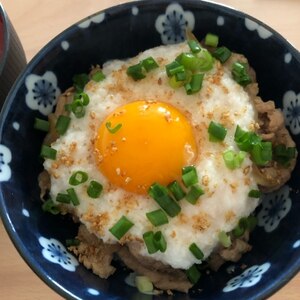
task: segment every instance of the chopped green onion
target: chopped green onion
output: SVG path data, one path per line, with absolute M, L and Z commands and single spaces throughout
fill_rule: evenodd
M 159 231 L 155 233 L 153 237 L 153 241 L 155 246 L 159 251 L 164 252 L 165 252 L 167 248 L 167 244 L 165 239 L 161 231 Z
M 223 159 L 227 168 L 232 169 L 232 170 L 240 167 L 243 162 L 246 155 L 247 154 L 243 151 L 240 151 L 237 153 L 232 150 L 228 150 L 223 152 Z
M 213 56 L 211 54 L 207 49 L 203 48 L 202 48 L 200 52 L 197 54 L 198 62 L 198 68 L 197 70 L 201 72 L 205 72 L 211 70 L 213 66 L 214 60 Z
M 198 269 L 196 265 L 194 265 L 190 267 L 186 272 L 186 274 L 188 278 L 192 284 L 196 284 L 199 280 L 201 276 L 201 274 Z
M 239 149 L 245 151 L 250 152 L 253 147 L 253 145 L 262 143 L 261 142 L 261 137 L 254 132 L 249 132 L 242 130 L 240 126 L 238 125 L 236 129 L 234 139 Z
M 78 206 L 80 203 L 79 199 L 76 193 L 74 188 L 69 188 L 68 190 L 67 188 L 67 193 L 69 196 L 71 201 L 74 206 Z
M 174 181 L 167 186 L 169 190 L 177 201 L 178 201 L 184 198 L 186 194 L 183 190 L 179 183 L 176 181 Z
M 138 290 L 142 293 L 151 293 L 153 290 L 153 284 L 149 279 L 148 277 L 144 276 L 136 276 L 135 279 L 135 283 Z
M 87 106 L 88 105 L 90 100 L 89 101 L 89 97 L 86 93 L 82 92 L 80 93 L 76 93 L 74 96 L 74 101 L 80 100 L 82 102 L 83 106 Z
M 205 37 L 205 41 L 204 42 L 206 46 L 215 47 L 217 47 L 219 42 L 219 37 L 216 35 L 215 34 L 207 33 Z
M 142 66 L 144 67 L 147 72 L 148 72 L 159 67 L 159 66 L 155 60 L 154 61 L 153 57 L 149 57 L 141 61 Z
M 186 81 L 187 79 L 187 72 L 184 70 L 183 72 L 179 72 L 175 74 L 176 81 Z
M 236 237 L 241 237 L 245 232 L 245 228 L 242 226 L 240 226 L 239 224 L 232 230 L 232 234 Z
M 133 78 L 135 81 L 140 80 L 146 77 L 144 69 L 141 63 L 139 63 L 128 67 L 127 71 L 127 75 Z
M 87 193 L 91 198 L 95 198 L 99 197 L 103 189 L 103 187 L 99 182 L 92 180 L 89 184 L 88 188 L 87 189 Z
M 40 118 L 35 118 L 34 124 L 34 128 L 38 130 L 45 131 L 43 132 L 48 132 L 49 130 L 50 125 L 48 120 L 38 119 Z
M 253 161 L 256 165 L 264 166 L 265 165 L 270 161 L 272 160 L 272 143 L 270 142 L 261 142 L 261 143 L 253 145 L 251 152 L 251 157 Z
M 168 220 L 167 216 L 163 210 L 159 209 L 148 213 L 146 213 L 146 215 L 149 221 L 155 226 L 158 226 L 169 223 L 168 222 Z
M 227 129 L 225 128 L 220 124 L 213 121 L 211 121 L 208 128 L 209 138 L 209 140 L 214 142 L 223 141 L 227 133 Z
M 80 242 L 80 240 L 75 238 L 76 239 L 66 239 L 65 243 L 67 247 L 75 246 L 79 246 Z
M 204 257 L 204 255 L 200 248 L 194 243 L 192 243 L 189 247 L 189 249 L 191 252 L 197 259 L 202 260 Z
M 48 212 L 54 215 L 57 215 L 60 211 L 56 204 L 54 203 L 52 199 L 49 199 L 43 203 L 42 208 L 43 211 Z
M 219 60 L 222 64 L 226 62 L 230 57 L 232 53 L 231 52 L 229 49 L 223 46 L 218 48 L 217 48 L 212 52 L 212 56 Z
M 194 205 L 196 203 L 200 196 L 204 194 L 204 192 L 202 188 L 198 185 L 192 185 L 190 189 L 185 198 L 190 203 Z
M 93 81 L 98 82 L 99 82 L 105 79 L 106 78 L 102 71 L 100 70 L 99 70 L 93 74 L 91 78 Z
M 196 168 L 193 166 L 187 166 L 182 168 L 182 180 L 185 186 L 188 187 L 189 187 L 197 183 L 198 183 L 198 177 Z
M 251 83 L 252 81 L 247 69 L 247 64 L 239 62 L 235 62 L 232 66 L 232 74 L 233 78 L 236 82 L 242 86 L 245 86 Z
M 111 134 L 114 134 L 121 129 L 122 125 L 121 123 L 117 124 L 116 126 L 112 128 L 111 126 L 111 122 L 108 122 L 104 125 L 106 125 L 106 127 Z
M 193 74 L 191 78 L 191 81 L 185 85 L 185 88 L 188 95 L 194 94 L 201 90 L 204 74 L 200 74 L 200 73 L 198 74 Z
M 85 172 L 81 171 L 77 171 L 73 173 L 69 179 L 69 184 L 73 186 L 76 186 L 85 182 L 88 180 L 88 174 Z
M 169 80 L 169 85 L 174 89 L 175 89 L 179 88 L 183 86 L 185 82 L 183 81 L 179 81 L 176 79 L 176 75 L 174 75 L 170 77 Z
M 184 67 L 177 61 L 176 60 L 166 65 L 165 67 L 167 74 L 168 77 L 170 77 L 176 74 L 176 73 L 183 72 L 185 71 Z
M 60 115 L 57 120 L 55 127 L 59 135 L 63 135 L 67 130 L 69 126 L 71 119 L 69 116 L 61 115 Z
M 273 151 L 273 159 L 280 164 L 288 167 L 290 163 L 290 161 L 296 157 L 296 148 L 294 147 L 286 147 L 285 145 L 281 144 L 274 146 Z
M 113 235 L 119 240 L 127 233 L 134 224 L 124 216 L 122 216 L 116 224 L 111 228 L 109 230 L 112 234 Z
M 157 252 L 158 250 L 157 246 L 154 243 L 154 233 L 152 231 L 148 231 L 150 232 L 147 232 L 143 234 L 143 238 L 149 254 L 152 254 Z
M 72 79 L 73 81 L 73 85 L 75 88 L 76 92 L 82 92 L 85 86 L 89 80 L 89 78 L 87 74 L 83 73 L 82 74 L 78 74 L 74 75 Z
M 202 48 L 198 41 L 194 40 L 188 40 L 188 44 L 190 48 L 193 53 L 197 53 L 201 51 Z
M 46 159 L 50 159 L 55 160 L 56 158 L 57 152 L 58 151 L 46 145 L 42 145 L 41 151 L 40 155 L 44 158 Z
M 77 117 L 75 118 L 80 118 L 84 117 L 85 113 L 85 106 L 81 100 L 79 99 L 75 99 L 71 104 L 71 110 L 74 114 Z
M 213 58 L 212 56 L 207 49 L 202 48 L 200 52 L 198 54 L 188 53 L 183 53 L 179 55 L 176 59 L 176 60 L 180 65 L 184 66 L 184 68 L 193 72 L 202 72 L 209 71 L 213 66 Z
M 262 193 L 258 190 L 255 190 L 253 189 L 249 191 L 248 196 L 254 198 L 260 198 L 261 194 Z
M 170 196 L 169 197 L 168 189 L 158 183 L 155 183 L 150 186 L 148 193 L 159 205 L 170 217 L 174 217 L 180 213 L 181 209 L 181 208 L 174 199 Z
M 56 200 L 57 202 L 69 204 L 71 201 L 71 199 L 69 195 L 67 194 L 62 193 L 58 193 L 56 197 Z
M 250 215 L 249 217 L 248 215 L 247 221 L 248 229 L 251 231 L 256 227 L 257 223 L 257 218 L 254 216 Z
M 219 233 L 218 238 L 220 243 L 226 248 L 230 247 L 231 245 L 231 240 L 230 236 L 225 233 L 227 232 L 222 231 L 220 232 Z

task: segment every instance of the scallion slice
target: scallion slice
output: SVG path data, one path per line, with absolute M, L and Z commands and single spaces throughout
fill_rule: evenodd
M 82 92 L 80 93 L 76 93 L 74 96 L 74 101 L 77 101 L 78 100 L 82 102 L 83 106 L 87 106 L 88 105 L 90 100 L 89 101 L 89 97 L 86 93 Z
M 108 122 L 104 125 L 106 125 L 106 127 L 111 134 L 114 134 L 121 129 L 122 125 L 121 123 L 117 124 L 115 127 L 111 127 L 111 122 Z
M 174 181 L 167 186 L 169 190 L 177 201 L 178 201 L 184 198 L 186 194 L 180 185 L 177 181 Z
M 248 196 L 252 198 L 260 198 L 261 194 L 262 193 L 258 190 L 253 189 L 249 191 Z
M 211 33 L 207 33 L 205 37 L 205 41 L 204 42 L 206 46 L 215 47 L 217 47 L 219 42 L 219 37 L 216 35 Z
M 67 194 L 62 193 L 58 193 L 56 197 L 56 200 L 57 202 L 69 204 L 71 201 L 71 199 L 69 195 Z
M 149 221 L 155 226 L 158 226 L 169 223 L 168 222 L 168 218 L 164 211 L 161 209 L 160 209 L 147 213 L 146 214 L 146 215 Z
M 87 83 L 89 80 L 89 78 L 87 74 L 83 73 L 82 74 L 78 74 L 74 75 L 72 79 L 73 81 L 73 85 L 75 88 L 76 92 L 80 93 L 81 92 L 83 91 L 84 87 Z
M 71 104 L 71 110 L 74 114 L 77 117 L 75 118 L 80 118 L 84 117 L 85 113 L 85 106 L 81 100 L 79 99 L 75 99 Z
M 147 72 L 148 72 L 159 67 L 159 66 L 155 60 L 154 61 L 153 57 L 149 57 L 141 61 L 142 66 L 143 66 L 146 71 Z
M 71 119 L 69 116 L 61 115 L 60 115 L 57 120 L 55 127 L 59 135 L 63 135 L 67 130 L 69 126 Z
M 163 252 L 165 252 L 167 248 L 167 244 L 165 239 L 161 231 L 157 231 L 159 232 L 154 233 L 153 239 L 155 247 L 160 251 Z
M 190 189 L 187 194 L 185 198 L 188 202 L 194 205 L 197 201 L 201 195 L 205 194 L 204 193 L 203 189 L 198 185 L 194 185 L 190 187 Z
M 204 257 L 204 255 L 200 248 L 195 244 L 197 243 L 192 243 L 189 247 L 189 249 L 191 252 L 197 259 L 202 260 Z
M 127 75 L 131 77 L 136 81 L 140 80 L 146 77 L 144 68 L 143 67 L 141 63 L 139 63 L 128 67 L 127 71 Z
M 60 214 L 59 213 L 60 211 L 56 204 L 54 203 L 52 199 L 49 199 L 43 203 L 42 208 L 43 211 L 48 212 L 54 215 Z
M 40 154 L 42 158 L 54 160 L 56 159 L 57 152 L 58 151 L 46 145 L 42 145 Z
M 193 74 L 191 78 L 190 82 L 188 82 L 185 86 L 186 91 L 188 95 L 194 94 L 200 91 L 200 89 L 201 89 L 204 76 L 203 72 L 198 74 Z
M 99 70 L 93 74 L 91 78 L 93 81 L 98 82 L 99 82 L 105 79 L 106 78 L 102 71 L 103 70 Z
M 230 57 L 232 53 L 231 52 L 229 49 L 223 46 L 218 48 L 217 48 L 212 52 L 212 56 L 219 60 L 222 64 L 226 62 Z
M 185 71 L 184 66 L 177 61 L 176 60 L 166 65 L 165 67 L 167 74 L 168 77 L 170 77 L 176 74 L 176 73 L 183 72 Z
M 73 173 L 69 179 L 69 184 L 73 186 L 76 186 L 85 182 L 88 180 L 88 174 L 85 172 L 81 171 L 77 171 Z
M 243 162 L 245 157 L 246 157 L 246 153 L 243 151 L 235 152 L 232 150 L 228 150 L 223 152 L 223 159 L 225 163 L 226 167 L 232 170 L 238 168 L 242 165 Z
M 198 41 L 194 40 L 188 40 L 188 44 L 190 48 L 193 53 L 197 53 L 201 51 L 202 48 Z
M 113 235 L 119 240 L 127 233 L 134 224 L 129 220 L 128 219 L 127 217 L 123 216 L 122 216 L 116 224 L 111 228 L 109 230 L 112 234 Z
M 218 236 L 219 241 L 222 245 L 223 246 L 226 248 L 230 247 L 231 245 L 231 240 L 230 236 L 225 233 L 227 232 L 221 231 Z
M 242 226 L 240 226 L 239 224 L 232 230 L 232 234 L 236 237 L 241 237 L 245 232 L 245 228 Z
M 49 130 L 50 125 L 48 120 L 44 120 L 39 118 L 35 118 L 34 124 L 34 128 L 38 130 L 45 131 L 43 132 L 48 132 Z
M 254 132 L 251 132 L 245 131 L 238 125 L 236 128 L 235 134 L 234 136 L 234 140 L 239 148 L 240 150 L 250 152 L 253 147 L 253 145 L 261 143 L 261 137 Z
M 249 217 L 248 215 L 247 221 L 248 229 L 251 231 L 256 227 L 257 223 L 257 218 L 254 216 L 250 215 Z
M 163 186 L 158 183 L 155 183 L 150 186 L 148 193 L 159 205 L 170 217 L 174 217 L 180 213 L 181 209 L 181 208 L 174 199 L 169 196 L 168 189 L 164 186 Z
M 87 194 L 90 196 L 88 197 L 94 198 L 98 198 L 100 195 L 103 189 L 103 187 L 99 182 L 92 180 L 89 184 L 88 188 L 87 189 Z
M 186 274 L 188 278 L 192 284 L 196 284 L 199 280 L 201 276 L 201 274 L 196 265 L 194 265 L 190 267 L 186 272 Z
M 157 252 L 158 250 L 157 246 L 154 243 L 154 233 L 151 231 L 147 232 L 146 231 L 143 235 L 143 238 L 149 254 L 152 254 Z
M 185 186 L 188 187 L 189 187 L 197 183 L 198 183 L 198 177 L 196 168 L 193 166 L 187 166 L 182 168 L 182 180 Z
M 67 193 L 69 196 L 71 201 L 74 206 L 78 206 L 80 203 L 79 199 L 76 192 L 74 188 L 69 188 L 67 189 Z
M 208 128 L 209 138 L 210 141 L 216 142 L 223 141 L 227 133 L 227 129 L 220 124 L 213 121 L 211 121 Z
M 141 293 L 151 293 L 153 290 L 153 284 L 149 279 L 148 277 L 144 276 L 136 276 L 135 279 L 135 284 L 138 289 Z
M 75 238 L 73 239 L 66 239 L 65 243 L 67 247 L 75 246 L 79 246 L 80 244 L 80 240 Z
M 232 66 L 232 74 L 233 78 L 236 82 L 242 86 L 245 86 L 251 83 L 252 81 L 247 69 L 248 68 L 247 64 L 240 62 L 234 62 Z
M 288 167 L 290 165 L 290 161 L 296 157 L 296 148 L 294 147 L 286 147 L 285 145 L 281 144 L 280 144 L 273 147 L 273 159 L 281 165 L 284 166 Z
M 251 152 L 251 157 L 253 161 L 256 165 L 263 166 L 267 164 L 268 162 L 272 160 L 272 143 L 270 142 L 261 142 L 258 144 L 253 145 Z

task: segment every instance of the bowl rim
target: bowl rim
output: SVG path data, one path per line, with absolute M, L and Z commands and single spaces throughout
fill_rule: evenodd
M 0 114 L 0 144 L 2 140 L 2 134 L 5 120 L 15 96 L 26 76 L 29 70 L 33 68 L 39 60 L 57 44 L 65 34 L 71 30 L 80 23 L 85 21 L 94 16 L 104 12 L 107 13 L 114 11 L 120 12 L 129 7 L 135 6 L 149 6 L 153 5 L 153 0 L 148 0 L 140 1 L 136 0 L 115 5 L 96 12 L 70 25 L 43 46 L 35 55 L 20 74 L 16 80 L 6 98 Z M 0 217 L 11 241 L 19 254 L 35 274 L 47 285 L 55 292 L 67 299 L 71 299 L 82 300 L 67 290 L 52 278 L 47 275 L 43 268 L 36 264 L 34 259 L 25 246 L 16 231 L 13 223 L 9 216 L 0 184 Z M 300 66 L 300 53 L 290 42 L 274 29 L 258 19 L 240 10 L 228 5 L 209 0 L 177 0 L 180 4 L 185 3 L 193 5 L 196 7 L 199 5 L 209 8 L 223 10 L 230 14 L 231 17 L 242 17 L 247 18 L 262 25 L 274 34 L 279 41 L 289 50 Z M 300 271 L 300 256 L 290 269 L 286 273 L 279 276 L 276 281 L 267 288 L 258 293 L 256 299 L 265 299 L 273 294 L 285 285 Z M 8 25 L 8 17 L 0 3 L 1 14 Z M 175 0 L 157 0 L 158 2 L 168 4 L 178 2 Z M 6 33 L 9 42 L 9 31 L 7 27 Z M 0 75 L 1 73 L 1 64 L 0 66 Z M 102 295 L 107 299 L 106 295 Z
M 9 19 L 7 14 L 2 4 L 0 2 L 0 18 L 2 19 L 3 23 L 3 50 L 2 57 L 0 57 L 0 75 L 1 75 L 5 65 L 8 55 L 10 40 Z

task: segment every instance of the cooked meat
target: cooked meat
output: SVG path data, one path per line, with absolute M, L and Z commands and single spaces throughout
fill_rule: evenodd
M 248 243 L 240 239 L 236 239 L 229 248 L 225 248 L 220 251 L 219 254 L 225 261 L 228 261 L 237 262 L 241 257 L 244 253 L 249 252 L 252 248 Z
M 46 200 L 45 197 L 47 196 L 48 192 L 50 189 L 51 185 L 49 173 L 45 170 L 43 170 L 38 176 L 38 182 L 40 189 L 40 200 L 41 198 L 44 202 Z
M 128 267 L 134 271 L 138 274 L 141 274 L 148 277 L 151 282 L 158 288 L 164 290 L 175 290 L 183 292 L 188 292 L 192 285 L 187 278 L 184 272 L 180 270 L 176 269 L 172 269 L 171 267 L 166 267 L 161 270 L 156 270 L 154 267 L 150 269 L 151 268 L 145 267 L 142 263 L 145 258 L 138 259 L 132 254 L 126 246 L 122 246 L 118 252 L 118 255 L 125 264 Z
M 90 233 L 84 225 L 80 225 L 77 238 L 80 240 L 80 244 L 77 246 L 72 246 L 68 249 L 73 252 L 78 258 L 81 263 L 88 269 L 92 269 L 93 273 L 94 273 L 102 278 L 107 278 L 115 272 L 115 268 L 110 264 L 113 258 L 113 254 L 121 247 L 119 244 L 107 244 L 103 243 L 101 239 Z

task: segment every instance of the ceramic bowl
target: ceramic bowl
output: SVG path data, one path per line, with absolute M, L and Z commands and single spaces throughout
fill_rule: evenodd
M 26 59 L 25 54 L 20 41 L 16 32 L 10 20 L 1 3 L 0 4 L 0 84 L 0 108 L 1 108 L 10 89 L 20 72 L 25 68 L 26 64 Z
M 133 2 L 111 8 L 91 16 L 70 27 L 45 46 L 29 64 L 17 81 L 9 94 L 1 115 L 0 136 L 0 199 L 1 215 L 5 226 L 11 238 L 21 255 L 38 276 L 63 297 L 73 299 L 152 299 L 152 296 L 139 294 L 136 289 L 125 284 L 124 279 L 129 272 L 122 267 L 107 280 L 100 279 L 81 265 L 66 249 L 65 240 L 75 235 L 77 228 L 67 217 L 55 216 L 42 212 L 37 177 L 42 168 L 39 155 L 43 134 L 33 129 L 34 117 L 43 118 L 52 111 L 58 94 L 72 85 L 72 75 L 88 71 L 92 64 L 101 64 L 110 59 L 131 57 L 144 50 L 158 45 L 182 41 L 187 25 L 199 38 L 209 32 L 219 35 L 221 43 L 234 51 L 245 54 L 256 71 L 262 99 L 273 99 L 278 107 L 282 108 L 287 126 L 298 146 L 300 142 L 300 54 L 284 38 L 266 25 L 251 17 L 233 9 L 208 2 L 189 0 L 174 1 L 158 0 L 153 6 L 153 1 L 145 1 Z M 279 190 L 263 197 L 261 206 L 257 209 L 258 225 L 251 237 L 252 251 L 248 253 L 237 263 L 227 263 L 216 273 L 204 274 L 197 286 L 191 290 L 189 294 L 175 293 L 172 299 L 261 299 L 269 296 L 281 287 L 298 272 L 300 265 L 300 201 L 299 184 L 300 164 L 298 163 L 289 182 Z M 154 296 L 153 299 L 170 299 L 168 295 Z

